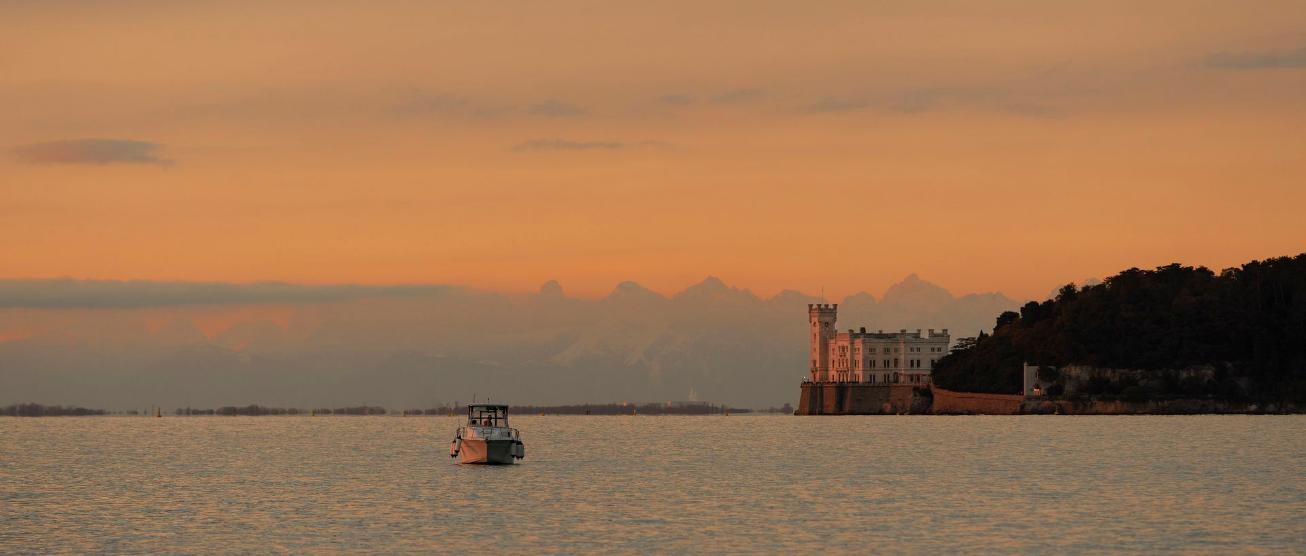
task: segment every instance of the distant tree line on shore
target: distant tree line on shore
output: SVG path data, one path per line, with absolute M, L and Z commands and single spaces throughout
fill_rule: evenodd
M 680 402 L 678 403 L 651 403 L 635 404 L 631 403 L 591 404 L 544 406 L 512 406 L 511 411 L 522 414 L 585 415 L 628 415 L 632 414 L 653 415 L 706 415 L 730 413 L 748 413 L 752 410 L 712 404 L 705 402 Z
M 335 415 L 357 416 L 376 415 L 435 416 L 464 415 L 466 405 L 444 405 L 423 409 L 392 410 L 382 407 L 364 405 L 351 407 L 306 409 L 272 407 L 253 404 L 244 406 L 225 406 L 217 408 L 178 408 L 170 413 L 175 416 L 266 416 Z M 589 415 L 628 415 L 632 413 L 650 415 L 702 415 L 732 413 L 748 413 L 752 410 L 700 402 L 625 404 L 624 403 L 541 406 L 511 406 L 511 412 L 519 414 Z M 76 407 L 48 406 L 32 403 L 23 403 L 0 408 L 0 416 L 34 416 L 111 415 L 107 410 Z M 770 408 L 764 412 L 793 413 L 789 403 L 779 408 Z M 129 410 L 119 414 L 154 416 L 154 409 L 144 412 Z
M 1107 279 L 1103 283 L 1082 288 L 1065 285 L 1052 300 L 1028 303 L 1017 312 L 1008 311 L 997 317 L 992 335 L 982 332 L 974 339 L 960 339 L 952 352 L 936 362 L 932 381 L 943 389 L 1010 394 L 1021 391 L 1023 363 L 1053 367 L 1084 365 L 1102 368 L 1156 371 L 1156 380 L 1128 384 L 1097 380 L 1087 385 L 1084 394 L 1137 399 L 1172 397 L 1197 397 L 1234 400 L 1254 399 L 1306 402 L 1306 253 L 1295 256 L 1256 261 L 1216 274 L 1206 268 L 1172 264 L 1148 271 L 1131 268 Z M 1201 381 L 1174 379 L 1170 371 L 1206 365 L 1214 369 L 1213 377 Z
M 362 406 L 335 408 L 322 408 L 308 409 L 269 407 L 253 404 L 246 406 L 225 406 L 215 409 L 177 408 L 173 414 L 184 416 L 212 415 L 223 416 L 262 416 L 301 415 L 386 415 L 391 413 L 384 407 Z
M 53 416 L 77 416 L 106 415 L 106 411 L 102 409 L 90 409 L 81 407 L 53 405 L 49 406 L 33 403 L 19 403 L 0 408 L 0 416 L 30 417 Z

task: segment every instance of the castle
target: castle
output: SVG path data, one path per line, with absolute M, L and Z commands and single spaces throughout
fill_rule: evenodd
M 904 384 L 927 385 L 930 380 L 930 372 L 935 362 L 946 354 L 949 344 L 948 329 L 937 333 L 931 328 L 923 335 L 921 329 L 909 334 L 904 328 L 898 332 L 867 332 L 864 327 L 858 331 L 836 332 L 837 304 L 809 304 L 809 321 L 811 333 L 810 351 L 811 357 L 810 378 L 812 382 L 848 382 L 878 384 Z
M 809 304 L 810 354 L 810 375 L 803 382 L 798 415 L 887 413 L 909 411 L 913 405 L 913 388 L 929 386 L 933 365 L 948 352 L 950 338 L 947 329 L 909 332 L 904 329 L 894 332 L 867 332 L 865 328 L 840 333 L 836 328 L 838 304 Z

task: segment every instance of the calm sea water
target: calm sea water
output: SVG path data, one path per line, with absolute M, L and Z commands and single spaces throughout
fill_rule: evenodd
M 0 550 L 4 552 L 393 552 L 697 552 L 710 553 L 851 552 L 1231 552 L 1301 553 L 1306 545 L 1306 416 L 1058 417 L 795 417 L 791 416 L 637 417 L 514 417 L 527 445 L 527 460 L 507 467 L 454 465 L 446 453 L 456 418 L 342 417 L 182 417 L 0 418 Z

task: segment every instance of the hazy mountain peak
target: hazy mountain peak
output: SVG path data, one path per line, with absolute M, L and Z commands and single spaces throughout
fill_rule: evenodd
M 874 296 L 866 292 L 860 292 L 853 294 L 846 297 L 843 302 L 844 305 L 855 304 L 875 304 L 877 301 Z
M 539 296 L 547 298 L 554 298 L 559 299 L 565 297 L 565 293 L 559 282 L 555 280 L 550 280 L 541 285 L 539 292 Z
M 807 295 L 800 291 L 792 289 L 786 289 L 779 292 L 769 299 L 768 302 L 779 303 L 819 303 L 820 297 Z
M 683 291 L 676 295 L 676 297 L 693 297 L 708 296 L 722 293 L 730 290 L 730 287 L 718 278 L 714 276 L 707 276 L 705 279 L 698 283 L 690 286 Z
M 721 280 L 715 276 L 710 275 L 706 277 L 699 283 L 691 287 L 690 289 L 695 288 L 717 290 L 725 290 L 730 288 Z
M 624 281 L 619 283 L 605 299 L 627 299 L 650 298 L 665 299 L 660 294 L 648 289 L 634 281 Z
M 911 305 L 925 310 L 936 311 L 954 301 L 955 297 L 947 290 L 937 285 L 922 279 L 915 273 L 911 273 L 900 282 L 889 287 L 882 298 L 882 302 L 886 304 Z
M 705 300 L 726 301 L 737 304 L 748 304 L 760 301 L 750 290 L 731 287 L 715 276 L 708 276 L 701 282 L 689 287 L 675 296 L 675 300 L 703 301 Z

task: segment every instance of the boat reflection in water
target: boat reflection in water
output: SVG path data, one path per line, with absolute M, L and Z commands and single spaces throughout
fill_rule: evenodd
M 509 427 L 507 417 L 508 405 L 480 404 L 468 405 L 467 413 L 468 417 L 467 423 L 456 431 L 450 450 L 450 457 L 460 457 L 460 463 L 469 464 L 513 464 L 515 460 L 524 458 L 524 445 L 521 441 L 519 431 Z

